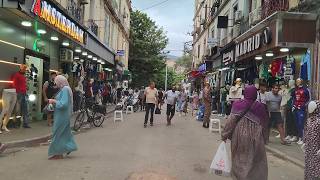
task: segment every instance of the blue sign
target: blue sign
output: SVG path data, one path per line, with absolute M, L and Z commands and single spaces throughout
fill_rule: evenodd
M 117 52 L 117 56 L 124 56 L 125 54 L 125 50 L 118 50 Z
M 205 73 L 206 69 L 206 64 L 202 64 L 198 69 L 199 72 L 201 73 Z

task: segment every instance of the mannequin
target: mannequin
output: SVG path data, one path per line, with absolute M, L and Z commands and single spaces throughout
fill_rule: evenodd
M 303 143 L 302 139 L 303 137 L 304 123 L 306 119 L 306 106 L 310 99 L 310 95 L 308 90 L 307 88 L 303 86 L 303 80 L 300 78 L 299 77 L 296 81 L 296 87 L 292 93 L 292 95 L 291 93 L 293 103 L 293 107 L 292 109 L 296 118 L 296 126 L 298 130 L 298 134 L 299 140 L 297 143 L 300 145 L 304 144 Z
M 295 89 L 295 81 L 293 80 L 289 80 L 288 87 L 284 92 L 282 96 L 283 96 L 282 102 L 281 103 L 281 107 L 285 107 L 285 116 L 282 117 L 285 117 L 286 132 L 287 136 L 285 139 L 288 141 L 294 142 L 298 140 L 297 138 L 298 134 L 295 119 L 294 114 L 292 111 L 293 104 L 292 103 L 292 97 L 291 95 L 292 93 Z
M 84 77 L 81 76 L 79 79 L 77 86 L 75 88 L 74 103 L 75 101 L 74 111 L 78 111 L 80 109 L 81 95 L 85 94 L 83 86 Z
M 227 97 L 228 107 L 227 105 L 226 115 L 230 115 L 231 110 L 233 102 L 241 99 L 242 97 L 242 90 L 243 90 L 242 86 L 242 82 L 241 78 L 237 78 L 235 82 L 235 86 L 232 86 L 229 91 L 229 93 Z
M 16 89 L 4 89 L 2 95 L 2 101 L 3 99 L 2 106 L 2 111 L 0 117 L 0 126 L 2 126 L 2 127 L 0 130 L 0 135 L 2 132 L 1 129 L 5 131 L 8 132 L 10 131 L 7 129 L 7 125 L 10 119 L 10 117 L 13 111 L 17 101 L 17 96 Z M 4 118 L 4 120 L 2 119 Z M 3 120 L 3 123 L 2 121 Z

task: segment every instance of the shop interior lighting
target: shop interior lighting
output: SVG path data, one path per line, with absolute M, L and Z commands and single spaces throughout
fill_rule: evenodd
M 14 82 L 12 81 L 0 80 L 0 83 L 7 83 L 12 84 Z
M 87 52 L 83 51 L 85 52 L 82 52 L 83 57 L 84 56 L 87 56 Z
M 103 61 L 100 59 L 96 62 L 101 63 Z
M 31 27 L 32 25 L 33 24 L 29 21 L 23 21 L 22 20 L 21 25 L 27 27 Z
M 53 72 L 59 73 L 59 71 L 51 69 L 48 71 Z
M 88 57 L 90 60 L 93 56 L 92 55 L 88 55 Z
M 0 63 L 10 64 L 13 65 L 20 66 L 21 64 L 10 62 L 2 60 L 0 60 Z
M 261 56 L 257 56 L 256 55 L 255 60 L 262 60 L 264 58 Z
M 84 60 L 85 59 L 80 59 L 80 63 L 81 61 L 83 64 Z
M 46 34 L 46 30 L 42 29 L 38 29 L 37 32 L 40 34 Z
M 111 72 L 113 70 L 109 68 L 105 68 L 105 70 Z
M 28 98 L 30 102 L 34 102 L 36 100 L 36 96 L 34 94 L 30 94 Z
M 104 65 L 105 63 L 106 62 L 102 61 L 101 64 Z
M 51 36 L 51 38 L 50 39 L 54 41 L 58 41 L 60 39 L 56 36 Z
M 77 48 L 76 47 L 75 52 L 80 53 L 81 53 L 81 48 Z
M 75 60 L 79 60 L 80 58 L 77 56 L 74 57 Z
M 66 41 L 61 44 L 64 46 L 69 46 L 70 45 L 69 42 Z
M 93 57 L 93 60 L 96 61 L 97 61 L 97 57 Z
M 282 48 L 281 47 L 280 52 L 289 52 L 289 48 Z
M 267 52 L 266 55 L 268 57 L 273 57 L 274 56 L 273 52 Z
M 25 48 L 16 44 L 11 43 L 3 40 L 0 40 L 0 42 L 13 46 L 21 49 L 25 49 Z

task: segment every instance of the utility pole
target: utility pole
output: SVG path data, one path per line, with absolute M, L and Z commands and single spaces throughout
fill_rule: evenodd
M 168 67 L 166 63 L 166 69 L 165 82 L 165 91 L 167 91 L 167 87 L 168 83 L 167 85 L 168 81 L 167 83 L 168 79 Z

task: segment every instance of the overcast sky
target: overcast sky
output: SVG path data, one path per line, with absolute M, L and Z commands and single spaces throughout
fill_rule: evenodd
M 169 39 L 169 43 L 166 50 L 170 50 L 170 55 L 181 56 L 182 53 L 184 42 L 193 40 L 191 36 L 186 33 L 190 33 L 193 29 L 193 20 L 192 22 L 194 11 L 194 0 L 168 0 L 166 3 L 165 0 L 132 0 L 133 11 L 137 9 L 142 10 L 150 7 L 159 3 L 163 2 L 163 3 L 152 8 L 142 11 L 147 13 L 150 18 L 155 21 L 157 25 L 163 27 L 166 32 Z

